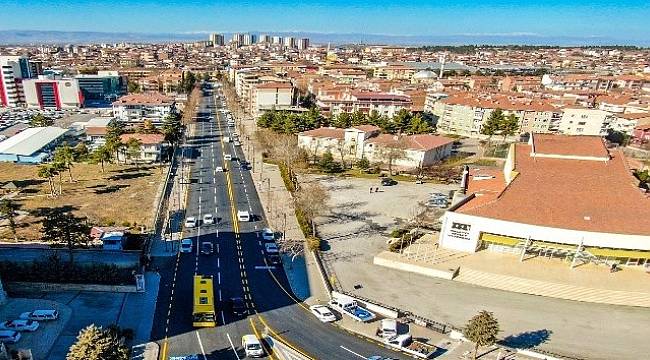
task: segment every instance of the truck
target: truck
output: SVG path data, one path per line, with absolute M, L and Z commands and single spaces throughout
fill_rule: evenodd
M 368 322 L 374 319 L 375 315 L 371 312 L 364 308 L 358 305 L 356 300 L 350 297 L 342 296 L 337 298 L 333 298 L 329 303 L 330 306 L 335 309 L 359 322 Z
M 385 339 L 384 342 L 387 345 L 394 348 L 418 358 L 427 359 L 431 358 L 436 351 L 436 347 L 432 345 L 413 339 L 410 334 L 404 334 L 400 335 L 396 335 Z

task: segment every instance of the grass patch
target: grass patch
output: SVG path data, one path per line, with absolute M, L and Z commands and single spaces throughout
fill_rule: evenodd
M 92 224 L 103 225 L 118 225 L 127 223 L 138 229 L 141 224 L 148 228 L 152 227 L 154 203 L 157 192 L 164 177 L 158 166 L 139 166 L 109 164 L 105 166 L 106 172 L 102 173 L 99 165 L 77 164 L 72 169 L 75 182 L 69 183 L 67 173 L 63 173 L 62 195 L 53 198 L 49 196 L 48 181 L 37 176 L 38 166 L 0 163 L 0 185 L 13 180 L 21 190 L 20 194 L 13 199 L 18 204 L 19 210 L 28 211 L 32 214 L 17 219 L 18 239 L 31 240 L 40 240 L 40 218 L 33 213 L 39 208 L 70 207 L 76 216 L 87 217 Z M 12 238 L 7 228 L 1 228 L 0 237 Z M 58 191 L 59 181 L 58 176 L 55 180 L 55 185 Z
M 486 159 L 478 159 L 472 163 L 475 165 L 482 166 L 486 166 L 495 167 L 497 164 L 496 160 Z

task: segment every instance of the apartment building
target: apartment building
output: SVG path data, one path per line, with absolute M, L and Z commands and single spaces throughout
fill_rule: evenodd
M 155 126 L 160 126 L 167 115 L 176 111 L 176 103 L 173 98 L 157 93 L 145 93 L 141 94 L 132 94 L 123 96 L 113 103 L 113 115 L 128 126 L 136 126 L 147 120 L 151 121 Z
M 510 98 L 506 96 L 492 96 L 480 97 L 465 93 L 443 98 L 433 103 L 432 113 L 437 117 L 437 129 L 442 132 L 469 136 L 480 134 L 482 125 L 488 120 L 492 112 L 496 109 L 501 109 L 506 116 L 513 114 L 519 119 L 519 133 L 546 133 L 558 131 L 562 111 L 547 101 L 521 98 Z M 431 108 L 431 99 L 427 108 Z M 434 97 L 432 93 L 429 97 Z
M 112 103 L 120 97 L 127 94 L 127 76 L 119 75 L 117 71 L 99 71 L 97 75 L 77 75 L 75 78 L 83 95 L 83 98 L 87 107 L 110 107 Z
M 328 96 L 317 96 L 316 103 L 322 112 L 330 114 L 335 116 L 341 113 L 353 113 L 358 111 L 369 114 L 374 111 L 383 116 L 391 118 L 402 109 L 410 110 L 413 102 L 409 96 L 389 93 L 377 92 L 359 92 L 361 91 L 352 92 L 344 91 L 346 92 L 332 94 Z
M 23 79 L 28 79 L 33 77 L 29 60 L 24 56 L 0 56 L 0 105 L 3 107 L 16 107 L 21 106 L 25 103 L 25 99 L 22 82 Z
M 289 110 L 294 104 L 294 89 L 290 82 L 266 82 L 254 86 L 252 93 L 252 114 L 256 117 L 260 115 L 265 111 L 272 110 Z
M 45 109 L 75 109 L 84 106 L 84 98 L 77 79 L 58 79 L 54 80 L 45 78 L 40 79 L 24 79 L 22 82 L 26 105 L 30 108 Z
M 563 134 L 568 135 L 591 135 L 602 136 L 607 134 L 609 128 L 615 117 L 609 112 L 602 110 L 577 107 L 575 108 L 564 108 L 562 116 L 559 124 L 558 131 Z

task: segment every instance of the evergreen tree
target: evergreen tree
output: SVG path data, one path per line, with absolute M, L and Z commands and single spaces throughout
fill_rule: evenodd
M 368 123 L 368 118 L 366 114 L 360 111 L 357 111 L 351 114 L 351 125 L 353 126 L 364 125 Z
M 501 110 L 497 108 L 493 110 L 485 123 L 481 126 L 480 133 L 488 136 L 487 147 L 489 148 L 491 140 L 491 137 L 498 133 L 500 130 L 505 118 Z
M 123 340 L 118 334 L 118 332 L 107 329 L 91 324 L 80 331 L 76 342 L 71 346 L 65 360 L 125 360 L 129 359 L 129 353 L 128 348 L 124 345 Z
M 40 113 L 36 113 L 30 120 L 29 126 L 34 127 L 44 127 L 53 126 L 54 124 L 54 119 L 47 117 Z
M 165 140 L 173 145 L 177 145 L 181 141 L 184 128 L 182 123 L 181 118 L 176 112 L 172 114 L 168 114 L 165 118 L 162 127 L 162 132 L 165 136 Z
M 348 128 L 353 125 L 352 124 L 352 119 L 349 113 L 341 112 L 343 113 L 338 114 L 332 122 L 332 126 L 339 128 Z
M 82 142 L 80 142 L 75 146 L 74 151 L 74 157 L 77 162 L 86 160 L 89 156 L 89 152 L 88 148 L 86 144 Z
M 42 221 L 42 240 L 46 242 L 65 245 L 69 249 L 70 263 L 73 263 L 73 249 L 81 244 L 86 244 L 89 238 L 90 228 L 86 223 L 84 218 L 78 218 L 68 211 L 60 208 L 53 208 L 46 213 Z
M 501 133 L 504 143 L 507 136 L 512 136 L 518 133 L 519 129 L 519 119 L 513 114 L 511 114 L 506 117 L 505 116 L 500 128 Z
M 393 118 L 392 121 L 395 127 L 398 132 L 403 133 L 407 132 L 410 126 L 411 122 L 413 116 L 411 112 L 405 109 L 401 109 Z
M 113 152 L 112 152 L 105 146 L 100 146 L 91 154 L 91 158 L 94 163 L 98 163 L 101 164 L 101 170 L 104 174 L 105 170 L 104 166 L 106 162 L 110 162 L 112 160 L 112 156 Z
M 138 167 L 138 159 L 140 158 L 141 152 L 142 143 L 139 139 L 135 138 L 130 138 L 126 143 L 127 154 L 129 159 L 136 164 L 136 167 Z
M 474 343 L 475 347 L 473 356 L 476 360 L 478 350 L 480 346 L 491 346 L 496 342 L 499 329 L 499 325 L 497 320 L 494 316 L 493 313 L 483 310 L 473 317 L 467 324 L 463 330 L 463 336 Z
M 75 157 L 75 152 L 72 147 L 71 147 L 65 142 L 64 142 L 55 149 L 53 158 L 54 162 L 60 164 L 62 168 L 68 170 L 69 180 L 71 182 L 73 182 L 73 178 L 71 169 L 74 165 Z
M 431 133 L 433 129 L 432 128 L 427 121 L 426 121 L 421 117 L 418 114 L 411 119 L 411 122 L 407 131 L 408 134 L 426 134 Z
M 17 241 L 17 237 L 16 224 L 15 220 L 17 207 L 15 203 L 11 200 L 7 198 L 3 198 L 0 202 L 0 214 L 7 219 L 10 231 L 14 237 L 14 240 Z

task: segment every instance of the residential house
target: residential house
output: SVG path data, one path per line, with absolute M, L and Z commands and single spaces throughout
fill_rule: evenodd
M 173 98 L 157 93 L 144 93 L 142 94 L 132 94 L 121 97 L 113 103 L 113 113 L 115 117 L 122 121 L 128 126 L 134 127 L 143 123 L 148 120 L 157 126 L 161 125 L 164 119 L 168 114 L 176 112 L 176 103 Z
M 137 157 L 133 158 L 129 155 L 128 149 L 124 149 L 118 153 L 118 161 L 126 161 L 148 163 L 161 162 L 163 151 L 167 145 L 162 134 L 122 134 L 120 137 L 122 143 L 127 144 L 130 139 L 135 139 L 139 140 L 141 144 L 140 148 L 140 152 Z

